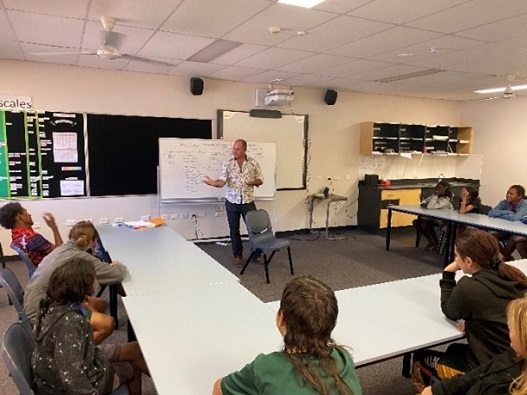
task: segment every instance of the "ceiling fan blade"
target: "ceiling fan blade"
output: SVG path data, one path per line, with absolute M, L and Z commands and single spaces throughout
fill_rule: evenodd
M 67 55 L 96 55 L 96 53 L 92 51 L 91 52 L 87 51 L 78 51 L 74 52 L 33 52 L 29 53 L 32 55 L 39 56 L 48 56 Z
M 122 58 L 128 60 L 132 61 L 136 61 L 150 64 L 159 66 L 170 67 L 174 67 L 177 65 L 169 63 L 141 57 L 129 55 L 122 55 Z

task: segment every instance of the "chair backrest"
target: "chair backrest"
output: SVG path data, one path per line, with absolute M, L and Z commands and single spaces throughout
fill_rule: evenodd
M 12 245 L 11 244 L 11 248 L 16 251 L 23 262 L 26 266 L 28 273 L 29 277 L 31 277 L 36 269 L 36 267 L 31 260 L 27 254 L 20 248 L 16 246 Z
M 33 376 L 31 366 L 31 356 L 35 347 L 35 342 L 32 336 L 27 330 L 22 323 L 12 323 L 4 335 L 1 350 L 1 354 L 7 368 L 21 395 L 34 395 L 35 393 L 32 388 L 33 380 Z
M 23 310 L 23 303 L 24 291 L 22 286 L 13 271 L 9 268 L 4 268 L 0 273 L 0 281 L 7 291 L 9 297 L 11 301 L 17 310 L 18 311 Z
M 11 302 L 17 311 L 20 320 L 25 327 L 32 333 L 31 324 L 28 319 L 24 311 L 23 306 L 24 291 L 22 286 L 14 273 L 10 268 L 4 268 L 0 273 L 0 282 L 3 286 L 6 291 Z
M 272 227 L 268 213 L 262 209 L 249 211 L 246 215 L 246 224 L 249 235 L 250 238 L 252 234 L 253 235 L 258 235 L 263 234 L 269 232 L 273 234 Z
M 479 209 L 480 213 L 480 214 L 487 215 L 488 215 L 489 211 L 492 210 L 492 206 L 486 205 L 481 204 Z

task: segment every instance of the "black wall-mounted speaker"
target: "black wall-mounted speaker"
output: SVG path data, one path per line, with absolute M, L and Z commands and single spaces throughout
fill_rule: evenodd
M 326 92 L 324 99 L 325 103 L 328 105 L 334 105 L 336 102 L 338 94 L 337 91 L 330 89 L 329 88 Z
M 190 90 L 193 95 L 201 95 L 203 92 L 204 87 L 204 83 L 203 79 L 195 77 L 190 78 Z

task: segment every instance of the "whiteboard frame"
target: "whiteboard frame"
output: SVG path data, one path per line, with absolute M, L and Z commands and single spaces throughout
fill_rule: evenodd
M 297 190 L 307 190 L 307 176 L 308 154 L 308 140 L 309 118 L 309 114 L 282 114 L 282 118 L 285 117 L 300 116 L 304 117 L 303 134 L 303 146 L 302 150 L 303 154 L 302 175 L 302 185 L 298 187 L 276 187 L 276 191 Z M 217 112 L 217 138 L 223 139 L 225 134 L 224 133 L 225 129 L 224 120 L 224 113 L 227 112 L 250 114 L 250 111 L 242 111 L 219 109 Z M 276 146 L 277 158 L 278 156 L 279 146 L 276 142 Z M 240 134 L 239 138 L 244 138 L 244 136 Z M 276 178 L 276 171 L 275 176 Z

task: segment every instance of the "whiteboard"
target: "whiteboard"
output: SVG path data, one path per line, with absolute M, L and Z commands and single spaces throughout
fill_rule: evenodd
M 219 137 L 229 141 L 234 141 L 241 138 L 247 141 L 272 142 L 276 142 L 276 188 L 281 189 L 305 189 L 307 169 L 306 165 L 307 143 L 307 131 L 308 123 L 306 115 L 298 115 L 284 114 L 279 119 L 251 117 L 249 113 L 220 110 L 218 116 Z
M 206 185 L 203 181 L 207 175 L 216 180 L 220 175 L 222 163 L 232 157 L 232 142 L 220 140 L 199 139 L 159 138 L 160 196 L 161 200 L 174 199 L 206 199 L 215 198 L 219 199 L 225 197 L 226 188 L 217 188 Z M 269 142 L 248 142 L 247 155 L 257 160 L 262 170 L 264 182 L 260 187 L 255 187 L 255 198 L 273 198 L 275 194 L 275 168 L 276 160 L 275 143 Z

